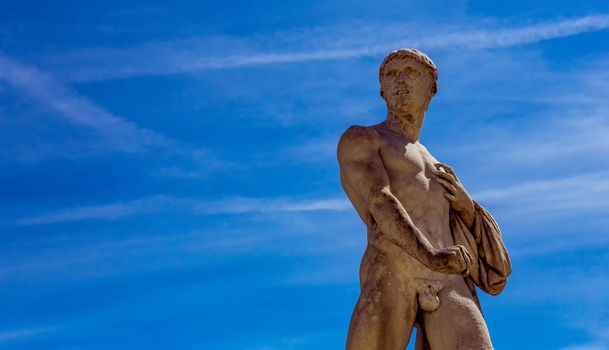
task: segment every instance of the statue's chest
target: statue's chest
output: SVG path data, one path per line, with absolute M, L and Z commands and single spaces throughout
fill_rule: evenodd
M 381 149 L 381 156 L 394 193 L 401 193 L 407 196 L 414 196 L 418 197 L 422 195 L 427 196 L 436 194 L 443 189 L 432 179 L 435 175 L 431 172 L 435 169 L 434 163 L 438 163 L 427 151 L 424 147 L 418 144 L 413 144 L 387 143 Z

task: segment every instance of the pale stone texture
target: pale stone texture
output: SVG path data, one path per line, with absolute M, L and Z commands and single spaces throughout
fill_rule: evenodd
M 485 292 L 496 295 L 503 290 L 511 270 L 511 264 L 498 227 L 491 215 L 471 198 L 451 168 L 439 162 L 418 140 L 427 108 L 436 91 L 437 69 L 426 55 L 414 49 L 402 49 L 388 54 L 380 68 L 381 95 L 387 103 L 387 120 L 372 126 L 352 126 L 345 131 L 338 144 L 338 157 L 343 188 L 367 228 L 368 244 L 361 263 L 360 276 L 361 293 L 352 315 L 347 342 L 348 350 L 403 350 L 407 346 L 413 327 L 418 327 L 416 349 L 493 349 L 476 293 L 476 285 Z

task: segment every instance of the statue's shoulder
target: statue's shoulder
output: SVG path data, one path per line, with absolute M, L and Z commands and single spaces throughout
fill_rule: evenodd
M 352 125 L 344 131 L 339 142 L 339 143 L 370 143 L 372 144 L 378 142 L 380 136 L 378 132 L 371 126 L 366 126 Z
M 343 132 L 338 144 L 337 153 L 339 161 L 342 159 L 348 158 L 355 151 L 359 151 L 358 153 L 368 150 L 378 148 L 379 138 L 379 134 L 373 127 L 367 126 L 352 125 Z

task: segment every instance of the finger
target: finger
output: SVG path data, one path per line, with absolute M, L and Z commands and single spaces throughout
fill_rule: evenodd
M 454 185 L 453 185 L 447 181 L 441 178 L 437 178 L 436 180 L 450 192 L 451 192 L 452 195 L 454 195 L 458 192 L 457 191 Z
M 469 253 L 465 247 L 459 244 L 459 245 L 454 246 L 460 249 L 459 250 L 463 253 L 463 257 L 464 256 L 468 266 L 470 264 L 472 260 L 472 256 Z
M 449 249 L 453 251 L 453 254 L 455 254 L 456 260 L 455 269 L 454 273 L 460 273 L 467 267 L 465 264 L 465 259 L 463 253 L 459 248 L 458 246 L 454 246 Z
M 435 163 L 434 166 L 439 169 L 443 169 L 448 172 L 450 167 L 442 163 L 438 162 L 439 163 Z
M 445 198 L 446 198 L 451 202 L 455 201 L 456 199 L 456 197 L 450 194 L 446 193 L 444 194 Z
M 456 186 L 457 184 L 457 182 L 455 178 L 450 174 L 443 172 L 437 171 L 433 171 L 433 173 L 437 176 L 445 179 L 452 183 L 452 184 Z
M 439 168 L 444 170 L 448 173 L 452 175 L 458 182 L 458 178 L 452 167 L 449 166 L 442 163 L 438 163 L 434 164 Z
M 464 248 L 459 246 L 460 259 L 460 263 L 461 265 L 459 271 L 460 272 L 462 272 L 467 269 L 469 265 L 467 261 L 467 258 L 466 253 Z
M 466 258 L 467 265 L 468 267 L 472 264 L 473 260 L 473 259 L 471 255 L 468 250 L 464 247 L 462 247 L 464 254 Z
M 466 270 L 471 264 L 472 260 L 471 256 L 465 247 L 461 246 L 460 245 L 460 250 L 461 250 L 464 257 L 464 260 L 466 264 Z
M 456 176 L 455 172 L 454 171 L 451 167 L 447 165 L 442 163 L 438 163 L 439 167 L 443 168 L 446 171 L 450 174 L 454 176 Z
M 446 170 L 447 172 L 456 177 L 456 175 L 452 167 L 451 167 L 447 165 L 443 164 L 442 168 Z
M 472 262 L 472 258 L 468 251 L 465 247 L 461 245 L 457 245 L 456 247 L 458 248 L 462 255 L 464 259 L 465 266 L 463 268 L 460 272 L 465 276 L 469 275 L 469 267 L 471 266 Z
M 438 171 L 444 170 L 445 172 L 444 166 L 443 168 L 444 164 L 440 163 L 435 163 L 434 165 Z

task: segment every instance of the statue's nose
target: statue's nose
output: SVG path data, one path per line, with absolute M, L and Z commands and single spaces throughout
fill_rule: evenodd
M 402 83 L 407 82 L 412 80 L 412 77 L 408 74 L 404 72 L 400 72 L 398 76 L 398 81 Z

